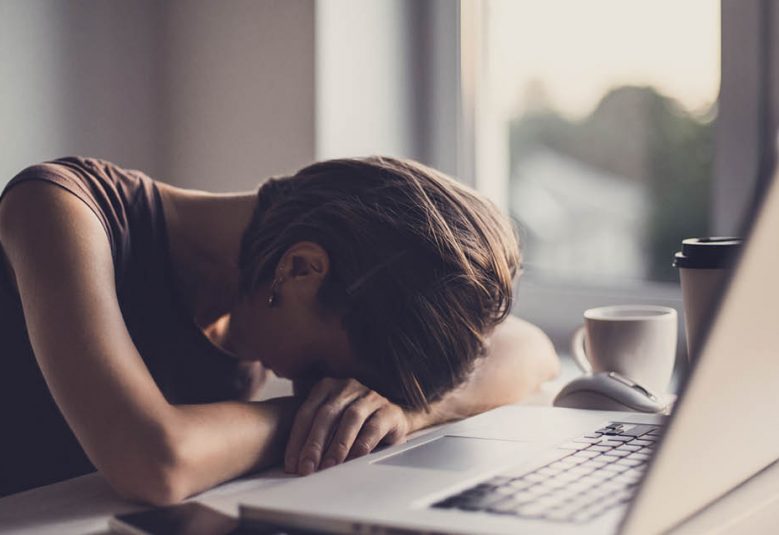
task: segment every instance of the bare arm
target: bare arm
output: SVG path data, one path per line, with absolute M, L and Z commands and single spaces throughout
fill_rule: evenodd
M 274 464 L 281 459 L 283 446 L 298 402 L 292 399 L 258 403 L 226 402 L 204 405 L 171 406 L 159 391 L 127 331 L 116 296 L 113 266 L 108 239 L 98 219 L 80 200 L 56 186 L 36 181 L 19 185 L 7 194 L 0 208 L 0 240 L 14 272 L 35 357 L 55 401 L 91 461 L 119 492 L 130 498 L 157 504 L 172 503 L 253 469 Z
M 550 339 L 537 327 L 514 316 L 510 316 L 497 326 L 488 343 L 487 354 L 477 365 L 467 383 L 446 396 L 440 401 L 432 405 L 430 413 L 417 413 L 409 415 L 412 431 L 447 421 L 477 414 L 502 405 L 519 402 L 537 389 L 542 383 L 555 377 L 559 372 L 559 360 Z

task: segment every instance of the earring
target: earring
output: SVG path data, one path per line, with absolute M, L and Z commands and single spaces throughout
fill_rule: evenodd
M 268 299 L 268 305 L 271 309 L 276 305 L 278 297 L 277 292 L 277 287 L 280 281 L 276 278 L 271 285 L 271 289 L 270 295 Z

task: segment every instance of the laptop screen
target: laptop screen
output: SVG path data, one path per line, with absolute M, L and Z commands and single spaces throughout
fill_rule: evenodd
M 643 482 L 623 522 L 625 533 L 653 533 L 666 531 L 723 495 L 779 458 L 779 428 L 774 424 L 779 409 L 779 327 L 779 184 L 775 175 L 750 230 L 740 258 L 730 280 L 709 320 L 707 334 L 702 341 L 696 364 L 685 385 L 661 444 L 649 467 Z

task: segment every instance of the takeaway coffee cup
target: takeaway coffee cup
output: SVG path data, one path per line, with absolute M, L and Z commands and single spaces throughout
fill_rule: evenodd
M 616 305 L 589 309 L 584 312 L 585 323 L 573 335 L 571 351 L 573 358 L 585 373 L 616 371 L 657 394 L 666 393 L 674 369 L 677 341 L 677 314 L 675 309 L 661 306 L 643 305 Z
M 712 311 L 714 300 L 725 283 L 729 272 L 736 260 L 741 247 L 741 240 L 733 237 L 711 237 L 707 238 L 693 238 L 682 240 L 682 250 L 676 253 L 673 265 L 679 269 L 682 290 L 685 326 L 689 359 L 694 355 L 700 342 L 702 323 L 708 318 Z

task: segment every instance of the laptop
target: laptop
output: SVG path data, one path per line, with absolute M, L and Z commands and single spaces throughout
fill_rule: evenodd
M 465 533 L 504 534 L 527 533 L 652 533 L 667 532 L 779 459 L 779 299 L 779 182 L 775 178 L 754 221 L 735 271 L 708 323 L 709 328 L 671 416 L 544 407 L 506 406 L 440 428 L 412 440 L 303 478 L 298 478 L 252 493 L 239 508 L 246 524 L 277 524 L 305 529 L 346 533 Z

